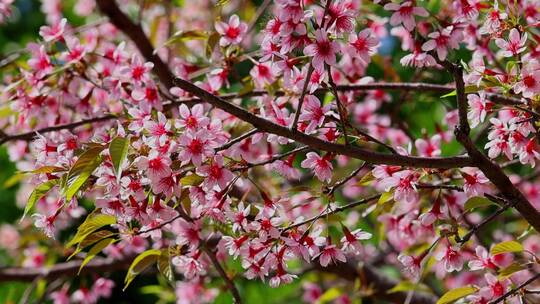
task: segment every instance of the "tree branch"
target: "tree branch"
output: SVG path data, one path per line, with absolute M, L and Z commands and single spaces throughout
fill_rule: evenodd
M 521 289 L 530 284 L 536 280 L 540 278 L 540 273 L 537 273 L 537 274 L 530 278 L 526 281 L 521 284 L 515 288 L 506 293 L 500 297 L 489 303 L 490 304 L 495 304 L 499 303 L 503 301 L 507 298 L 513 295 Z
M 65 277 L 76 276 L 82 263 L 82 260 L 77 260 L 54 265 L 50 267 L 32 268 L 16 267 L 4 268 L 0 268 L 0 282 L 13 281 L 23 281 L 30 282 L 38 277 L 47 281 L 52 281 L 61 277 Z M 133 256 L 128 256 L 121 259 L 101 258 L 95 258 L 82 268 L 81 274 L 94 273 L 102 273 L 122 269 L 126 269 L 130 265 L 134 258 Z
M 478 149 L 472 141 L 469 135 L 470 129 L 467 118 L 467 108 L 468 106 L 465 93 L 465 87 L 463 79 L 463 68 L 449 62 L 442 63 L 449 72 L 452 73 L 455 79 L 456 91 L 459 115 L 459 123 L 454 132 L 457 140 L 461 143 L 474 162 L 474 166 L 479 168 L 484 174 L 498 189 L 503 197 L 514 205 L 518 211 L 528 223 L 540 232 L 540 213 L 513 184 L 500 166 L 493 162 L 483 153 Z

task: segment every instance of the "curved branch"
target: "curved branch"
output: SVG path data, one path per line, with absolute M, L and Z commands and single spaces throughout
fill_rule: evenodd
M 457 101 L 459 116 L 459 123 L 454 132 L 457 140 L 461 143 L 475 164 L 474 166 L 479 168 L 484 174 L 498 189 L 503 197 L 513 204 L 515 208 L 531 226 L 540 232 L 540 213 L 514 185 L 500 166 L 493 162 L 475 146 L 469 135 L 470 129 L 467 118 L 467 109 L 468 105 L 466 99 L 465 86 L 463 78 L 463 70 L 460 66 L 447 62 L 441 62 L 445 67 L 453 76 L 455 80 Z
M 83 261 L 81 260 L 57 264 L 50 267 L 32 268 L 16 267 L 4 268 L 0 268 L 0 282 L 13 281 L 23 281 L 30 282 L 39 277 L 44 280 L 51 281 L 61 277 L 76 276 Z M 126 269 L 135 257 L 128 256 L 121 259 L 101 258 L 97 258 L 92 260 L 81 270 L 80 274 L 91 273 L 100 273 L 122 269 Z

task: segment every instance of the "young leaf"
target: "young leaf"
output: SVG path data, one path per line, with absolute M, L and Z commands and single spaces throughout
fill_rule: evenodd
M 89 262 L 100 252 L 109 245 L 115 242 L 116 240 L 112 238 L 109 238 L 102 240 L 93 246 L 90 250 L 81 264 L 81 265 L 78 272 L 79 275 L 85 265 Z
M 495 203 L 488 199 L 484 197 L 477 196 L 469 199 L 465 202 L 464 206 L 464 210 L 467 211 L 471 210 L 475 208 L 483 207 L 488 206 L 496 204 Z
M 385 192 L 379 197 L 378 204 L 383 204 L 389 201 L 393 198 L 393 191 L 388 191 L 390 192 Z
M 414 283 L 410 281 L 404 281 L 399 283 L 389 290 L 387 292 L 388 294 L 393 293 L 405 291 L 417 290 L 422 291 L 427 293 L 431 293 L 431 292 L 430 288 L 423 284 L 419 283 Z
M 324 292 L 317 300 L 317 303 L 321 304 L 323 303 L 327 303 L 332 301 L 339 297 L 341 294 L 340 290 L 338 288 L 334 287 L 333 287 Z
M 184 186 L 197 186 L 201 184 L 204 180 L 204 177 L 202 177 L 196 174 L 191 174 L 180 179 L 181 184 Z
M 25 172 L 24 173 L 36 174 L 45 173 L 52 173 L 64 171 L 65 169 L 61 167 L 53 166 L 45 166 L 41 167 L 31 171 Z
M 168 250 L 164 250 L 160 256 L 159 256 L 157 264 L 159 272 L 168 280 L 171 281 L 174 279 L 173 274 L 171 267 L 170 261 L 170 257 L 167 251 Z
M 109 151 L 115 172 L 117 177 L 120 177 L 121 175 L 122 164 L 126 159 L 130 142 L 129 138 L 119 137 L 115 137 L 111 142 L 109 146 Z
M 478 288 L 474 286 L 470 285 L 462 287 L 461 287 L 451 290 L 447 292 L 438 300 L 436 304 L 447 304 L 452 303 L 464 297 L 474 293 L 478 290 Z
M 124 291 L 137 275 L 153 264 L 157 262 L 158 259 L 162 253 L 162 251 L 158 249 L 151 249 L 142 253 L 136 257 L 130 266 L 126 275 L 125 280 L 125 285 L 123 289 Z
M 102 147 L 93 147 L 82 154 L 73 166 L 69 172 L 66 184 L 67 189 L 64 189 L 64 195 L 69 202 L 91 175 L 96 168 L 100 165 L 102 160 L 100 156 L 101 151 L 105 148 Z
M 499 271 L 499 278 L 502 279 L 506 278 L 517 272 L 521 271 L 527 268 L 525 266 L 515 262 L 504 268 Z
M 515 241 L 507 241 L 496 244 L 491 250 L 491 255 L 495 255 L 503 253 L 520 252 L 524 250 L 523 246 L 519 243 Z
M 110 215 L 91 213 L 86 219 L 78 228 L 76 234 L 71 241 L 66 244 L 66 247 L 70 247 L 81 242 L 88 236 L 95 231 L 99 229 L 104 226 L 114 224 L 116 223 L 116 218 Z
M 90 234 L 86 237 L 78 244 L 76 250 L 68 257 L 68 261 L 69 260 L 80 252 L 86 247 L 87 247 L 96 243 L 97 242 L 101 241 L 101 240 L 112 236 L 116 233 L 114 233 L 108 230 L 100 230 Z
M 33 207 L 38 200 L 40 199 L 51 190 L 54 186 L 58 184 L 59 179 L 54 179 L 43 183 L 39 185 L 34 189 L 29 198 L 22 217 L 21 221 Z

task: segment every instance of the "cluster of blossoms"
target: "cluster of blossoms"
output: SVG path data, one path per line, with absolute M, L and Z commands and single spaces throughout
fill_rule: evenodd
M 29 59 L 7 81 L 4 98 L 12 115 L 0 118 L 7 134 L 39 130 L 31 145 L 21 139 L 9 145 L 9 154 L 20 170 L 32 173 L 20 191 L 31 198 L 34 225 L 53 238 L 87 213 L 85 224 L 100 216 L 110 220 L 107 230 L 100 226 L 83 237 L 100 233 L 109 242 L 102 250 L 107 257 L 119 260 L 158 251 L 183 279 L 175 284 L 179 302 L 212 302 L 218 291 L 207 286 L 214 267 L 238 259 L 244 278 L 263 280 L 273 287 L 290 283 L 299 276 L 293 266 L 299 261 L 327 268 L 343 263 L 355 266 L 357 261 L 384 262 L 402 267 L 406 277 L 418 284 L 427 274 L 443 280 L 447 289 L 473 284 L 475 289 L 461 301 L 486 304 L 528 279 L 535 270 L 540 250 L 538 235 L 523 234 L 522 249 L 499 253 L 483 243 L 481 237 L 464 236 L 463 227 L 475 231 L 483 224 L 480 210 L 486 203 L 473 205 L 474 199 L 498 198 L 499 190 L 481 170 L 471 165 L 438 168 L 358 162 L 347 156 L 302 145 L 281 133 L 255 128 L 181 86 L 161 83 L 157 64 L 136 51 L 137 44 L 115 41 L 121 30 L 108 23 L 82 30 L 70 27 L 56 1 L 45 1 L 49 24 L 40 29 L 41 42 L 28 44 Z M 452 131 L 460 122 L 460 111 L 449 110 L 416 138 L 392 108 L 399 107 L 406 96 L 395 96 L 382 89 L 350 90 L 345 89 L 377 84 L 367 71 L 374 63 L 396 78 L 378 49 L 393 36 L 401 40 L 402 65 L 430 71 L 442 69 L 463 45 L 473 53 L 470 62 L 464 62 L 468 122 L 473 129 L 482 126 L 487 132 L 487 143 L 482 143 L 490 159 L 508 161 L 507 166 L 520 163 L 529 171 L 539 158 L 535 105 L 540 97 L 540 50 L 534 43 L 540 4 L 532 0 L 514 5 L 501 1 L 489 6 L 472 0 L 452 1 L 453 7 L 435 15 L 417 1 L 390 2 L 382 6 L 388 18 L 361 14 L 361 0 L 312 1 L 275 0 L 271 17 L 259 35 L 250 35 L 250 27 L 237 14 L 208 23 L 203 13 L 174 23 L 156 22 L 156 56 L 168 61 L 174 77 L 187 80 L 211 94 L 220 95 L 244 85 L 243 91 L 229 100 L 231 105 L 247 108 L 250 115 L 328 145 L 357 146 L 388 150 L 395 159 L 437 160 L 454 141 Z M 81 287 L 70 296 L 68 284 L 50 295 L 55 303 L 92 303 L 111 294 L 114 282 L 99 277 L 91 289 Z M 509 177 L 536 209 L 540 209 L 540 186 L 520 176 Z M 190 41 L 186 58 L 175 57 L 171 42 L 189 29 L 208 42 Z M 47 256 L 40 247 L 27 246 L 22 264 L 28 267 L 42 267 Z M 328 285 L 304 284 L 306 303 L 317 300 Z M 92 128 L 77 126 L 40 134 L 49 127 L 82 121 L 92 124 Z M 1 228 L 0 243 L 12 244 L 18 233 L 10 228 Z M 373 230 L 382 231 L 385 236 L 372 241 L 372 233 L 362 230 L 370 219 L 378 221 Z M 79 15 L 90 15 L 95 4 L 92 0 L 76 6 Z M 498 229 L 493 236 L 494 243 L 510 241 L 514 236 Z M 181 17 L 203 4 L 186 1 L 186 6 L 175 10 Z M 240 76 L 235 63 L 246 61 L 250 69 Z M 152 4 L 147 18 L 160 16 L 159 4 Z M 255 42 L 260 43 L 260 53 L 242 53 Z M 297 186 L 312 175 L 316 178 L 308 189 Z M 339 214 L 351 206 L 366 205 L 361 211 L 347 209 L 347 215 Z M 175 29 L 183 30 L 168 41 L 167 33 Z M 89 212 L 84 200 L 94 201 Z M 348 294 L 335 301 L 348 302 Z M 352 175 L 338 174 L 353 168 Z M 74 256 L 84 256 L 77 247 Z M 508 273 L 512 264 L 521 266 Z

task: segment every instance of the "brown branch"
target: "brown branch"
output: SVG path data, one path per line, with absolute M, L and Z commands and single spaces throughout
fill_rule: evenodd
M 537 273 L 532 277 L 515 288 L 509 291 L 500 297 L 496 299 L 493 301 L 489 302 L 489 304 L 495 304 L 499 303 L 503 301 L 507 298 L 513 295 L 521 289 L 530 284 L 536 280 L 540 278 L 540 273 Z
M 356 282 L 358 279 L 360 282 L 360 286 L 366 288 L 368 291 L 365 297 L 375 298 L 377 303 L 381 300 L 387 301 L 393 303 L 405 303 L 407 296 L 407 292 L 400 292 L 388 293 L 388 291 L 399 283 L 398 281 L 387 277 L 382 274 L 373 266 L 366 263 L 359 263 L 351 259 L 350 259 L 345 263 L 341 263 L 327 267 L 323 267 L 318 264 L 314 264 L 316 270 L 335 274 L 343 279 Z M 434 304 L 438 301 L 435 296 L 418 291 L 412 295 L 410 303 L 421 304 Z
M 218 108 L 242 120 L 251 124 L 261 131 L 274 134 L 285 137 L 309 146 L 314 149 L 317 149 L 337 154 L 345 155 L 372 163 L 396 165 L 411 167 L 436 168 L 452 168 L 469 166 L 473 165 L 469 157 L 463 156 L 440 158 L 430 158 L 400 155 L 393 155 L 375 152 L 363 149 L 355 146 L 332 143 L 314 136 L 308 135 L 297 130 L 292 130 L 255 115 L 236 105 L 228 102 L 185 80 L 176 78 L 175 83 L 177 86 L 209 103 Z
M 0 136 L 0 145 L 1 145 L 9 141 L 20 140 L 24 140 L 28 141 L 32 140 L 39 134 L 43 134 L 55 131 L 66 130 L 71 130 L 83 125 L 106 121 L 118 118 L 117 116 L 110 114 L 101 116 L 67 124 L 60 125 L 48 127 L 33 131 L 18 134 L 14 135 L 10 135 Z
M 58 264 L 48 267 L 30 268 L 18 267 L 0 268 L 0 282 L 13 281 L 23 281 L 30 282 L 38 277 L 49 282 L 61 277 L 71 277 L 76 276 L 82 263 L 82 260 L 78 260 Z M 122 269 L 127 269 L 135 257 L 129 256 L 121 259 L 99 258 L 95 258 L 82 268 L 80 274 L 95 273 L 102 273 Z
M 470 230 L 465 236 L 456 238 L 457 242 L 464 244 L 465 243 L 470 240 L 473 235 L 476 235 L 480 228 L 481 228 L 496 218 L 501 214 L 507 210 L 512 206 L 510 202 L 506 202 L 505 200 L 502 200 L 497 197 L 490 195 L 486 194 L 486 197 L 498 202 L 503 205 L 503 206 L 487 217 L 481 222 L 478 224 L 472 226 Z
M 245 139 L 259 132 L 259 130 L 255 129 L 253 129 L 231 140 L 219 147 L 214 150 L 219 151 L 225 150 L 229 148 L 235 144 L 240 142 Z
M 336 88 L 336 85 L 333 79 L 331 71 L 331 66 L 327 64 L 326 63 L 326 68 L 328 76 L 328 84 L 330 85 L 332 94 L 333 94 L 336 101 L 336 103 L 342 128 L 344 139 L 346 145 L 349 145 L 349 142 L 347 132 L 347 126 L 346 122 L 348 122 L 347 117 L 346 110 L 342 103 L 341 102 L 338 92 Z M 369 135 L 368 134 L 368 138 L 376 141 L 376 139 L 375 139 Z
M 284 228 L 281 232 L 284 232 L 294 228 L 299 227 L 303 225 L 308 224 L 321 218 L 330 215 L 334 214 L 362 205 L 366 204 L 378 198 L 379 200 L 380 194 L 376 194 L 358 201 L 334 208 L 329 211 L 323 213 L 300 222 L 292 224 Z
M 463 79 L 463 70 L 460 66 L 447 62 L 442 62 L 446 69 L 454 76 L 456 88 L 459 117 L 459 123 L 454 132 L 457 140 L 461 143 L 466 150 L 468 154 L 474 162 L 474 166 L 479 168 L 484 174 L 498 189 L 503 197 L 514 205 L 518 212 L 522 215 L 525 220 L 538 231 L 540 231 L 540 213 L 513 184 L 500 166 L 493 162 L 475 146 L 469 135 L 470 129 L 467 118 L 467 108 L 468 106 L 465 93 L 465 87 Z
M 110 22 L 130 38 L 137 47 L 142 55 L 149 61 L 153 63 L 154 67 L 153 71 L 157 76 L 165 87 L 169 89 L 174 86 L 173 80 L 175 79 L 174 75 L 169 68 L 158 55 L 154 53 L 154 49 L 151 43 L 140 26 L 136 24 L 126 15 L 119 9 L 115 0 L 97 0 L 96 2 L 100 11 L 108 17 Z
M 234 283 L 229 277 L 222 266 L 221 265 L 216 256 L 215 252 L 213 252 L 210 248 L 205 245 L 204 247 L 203 245 L 203 250 L 207 255 L 210 259 L 214 266 L 216 268 L 220 275 L 224 280 L 226 284 L 228 289 L 230 290 L 234 300 L 234 303 L 239 304 L 243 303 L 242 302 L 239 292 Z
M 374 152 L 353 146 L 347 146 L 326 141 L 279 125 L 251 113 L 242 108 L 223 99 L 183 79 L 175 78 L 169 68 L 159 57 L 154 54 L 152 45 L 141 28 L 132 22 L 117 6 L 115 1 L 97 0 L 98 5 L 101 11 L 108 16 L 112 23 L 131 38 L 146 59 L 154 63 L 155 72 L 160 80 L 168 87 L 176 86 L 210 104 L 252 125 L 262 131 L 286 137 L 309 146 L 312 148 L 360 159 L 372 163 L 376 163 L 412 167 L 435 168 L 453 168 L 473 165 L 469 157 L 462 156 L 443 158 L 427 158 L 398 155 L 391 155 Z
M 297 108 L 295 114 L 291 129 L 296 130 L 299 119 L 301 112 L 302 107 L 307 91 L 308 85 L 310 81 L 313 71 L 314 73 L 314 68 L 312 64 L 310 64 L 308 68 L 307 75 L 304 81 L 302 92 L 299 99 Z
M 416 91 L 446 93 L 453 90 L 453 86 L 424 83 L 397 83 L 376 82 L 368 84 L 362 84 L 340 85 L 336 87 L 337 91 L 343 92 L 350 91 L 364 91 L 380 89 L 387 90 Z M 0 145 L 10 141 L 19 140 L 30 140 L 34 139 L 37 133 L 42 134 L 65 129 L 70 130 L 82 125 L 116 119 L 120 117 L 113 115 L 105 115 L 76 122 L 55 126 L 48 127 L 23 133 L 11 135 L 4 135 L 0 133 Z M 257 97 L 267 95 L 269 91 L 263 90 L 256 90 L 249 93 L 240 95 L 235 93 L 232 93 L 219 95 L 219 97 L 225 100 L 229 100 L 246 97 Z M 181 104 L 194 104 L 203 102 L 199 97 L 185 98 L 169 102 L 162 105 L 165 111 Z M 319 88 L 313 93 L 316 94 L 327 92 L 331 88 Z M 275 96 L 283 96 L 287 94 L 285 91 L 276 91 Z M 491 95 L 498 96 L 504 101 L 512 100 L 500 95 Z

